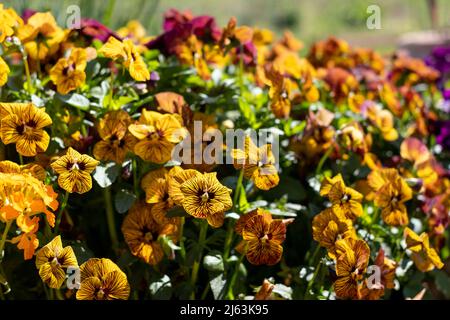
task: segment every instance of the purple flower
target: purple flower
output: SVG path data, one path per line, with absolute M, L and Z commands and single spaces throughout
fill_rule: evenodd
M 433 126 L 435 134 L 436 134 L 436 143 L 440 145 L 446 150 L 450 150 L 450 120 L 439 120 L 434 122 L 432 126 Z
M 151 49 L 158 49 L 165 55 L 175 54 L 176 46 L 181 43 L 185 42 L 191 35 L 195 35 L 199 39 L 205 42 L 217 42 L 221 36 L 221 31 L 217 26 L 214 18 L 209 16 L 202 16 L 192 17 L 188 12 L 181 13 L 174 9 L 170 9 L 164 16 L 164 20 L 163 25 L 164 33 L 147 43 L 146 46 Z
M 22 18 L 25 24 L 26 23 L 27 23 L 29 18 L 34 15 L 34 14 L 38 12 L 35 10 L 30 9 L 27 9 L 23 10 L 22 14 Z
M 425 58 L 425 60 L 426 64 L 432 67 L 437 70 L 443 75 L 447 75 L 447 77 L 450 70 L 450 46 L 439 46 L 434 48 L 429 56 Z
M 437 86 L 441 89 L 443 96 L 446 101 L 450 100 L 450 89 L 445 87 L 445 83 L 450 76 L 450 45 L 445 46 L 438 46 L 434 48 L 429 56 L 425 58 L 426 64 L 430 66 L 439 71 L 441 75 Z
M 123 39 L 113 31 L 101 23 L 94 19 L 87 18 L 83 18 L 81 21 L 81 34 L 89 38 L 93 39 L 97 39 L 105 43 L 111 35 L 112 36 L 120 40 Z
M 245 66 L 255 66 L 257 62 L 257 50 L 253 42 L 249 41 L 250 42 L 247 42 L 241 46 L 237 47 L 237 49 L 236 53 L 237 59 L 236 63 L 238 63 L 239 59 L 241 59 L 241 53 L 242 55 L 243 62 Z

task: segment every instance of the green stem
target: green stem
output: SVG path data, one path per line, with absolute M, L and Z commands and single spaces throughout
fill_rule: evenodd
M 320 160 L 316 169 L 316 170 L 315 174 L 318 175 L 320 173 L 323 166 L 325 162 L 328 158 L 333 150 L 333 149 L 332 145 L 325 153 Z
M 20 153 L 19 156 L 20 165 L 24 165 L 24 162 L 23 157 Z
M 246 249 L 246 247 L 243 252 L 240 256 L 238 261 L 236 263 L 235 268 L 233 272 L 231 280 L 227 290 L 227 298 L 231 300 L 234 300 L 233 288 L 236 281 L 239 273 L 239 269 L 245 255 Z
M 106 211 L 106 213 L 107 223 L 111 240 L 114 251 L 115 250 L 119 247 L 119 243 L 116 228 L 114 213 L 114 211 L 112 203 L 111 191 L 110 187 L 106 187 L 108 188 L 103 188 L 103 192 Z
M 55 293 L 58 300 L 65 300 L 64 296 L 62 294 L 60 289 L 55 289 Z
M 198 273 L 202 257 L 203 252 L 203 248 L 205 243 L 207 232 L 208 224 L 206 220 L 202 220 L 201 223 L 200 232 L 198 240 L 198 244 L 200 248 L 197 259 L 194 262 L 192 270 L 191 279 L 191 285 L 192 289 L 191 298 L 193 300 L 195 300 L 195 294 L 196 290 L 195 288 L 198 276 Z
M 203 292 L 200 299 L 202 300 L 206 300 L 205 299 L 210 289 L 210 284 L 209 281 Z
M 139 198 L 139 187 L 138 174 L 137 170 L 138 170 L 136 157 L 133 157 L 132 161 L 132 165 L 133 179 L 134 192 L 137 198 Z
M 0 269 L 1 277 L 4 278 L 5 282 L 6 283 L 7 283 L 6 276 L 4 273 L 3 268 L 1 268 L 1 262 L 3 259 L 4 258 L 3 253 L 4 248 L 9 230 L 13 222 L 13 220 L 11 219 L 6 222 L 5 228 L 0 241 Z M 5 300 L 5 298 L 3 292 L 3 286 L 0 282 L 0 296 L 1 300 Z
M 28 91 L 31 97 L 33 89 L 32 88 L 30 72 L 29 66 L 28 62 L 27 57 L 25 54 L 23 57 L 23 61 L 26 75 L 27 81 Z
M 63 212 L 67 205 L 69 196 L 70 193 L 67 190 L 64 195 L 64 197 L 58 212 L 57 215 L 54 230 L 54 235 L 57 235 L 59 231 L 59 228 L 62 217 Z
M 109 98 L 110 98 L 109 102 L 108 109 L 111 110 L 111 106 L 113 105 L 113 98 L 114 78 L 114 74 L 112 70 L 111 69 L 110 82 L 110 87 Z
M 6 221 L 6 225 L 0 242 L 0 258 L 0 262 L 2 258 L 3 260 L 3 253 L 4 247 L 9 230 L 13 222 L 12 218 L 11 220 Z
M 239 72 L 238 79 L 241 96 L 243 94 L 244 90 L 244 84 L 243 80 L 244 70 L 244 65 L 243 60 L 244 54 L 243 45 L 241 45 L 240 50 L 241 48 L 239 63 Z
M 231 220 L 229 220 L 227 224 L 227 229 L 226 236 L 225 240 L 224 253 L 223 257 L 225 262 L 228 259 L 233 241 L 233 224 Z M 244 174 L 244 170 L 243 168 L 240 172 L 236 186 L 235 192 L 233 198 L 233 210 L 236 212 L 240 211 L 238 204 L 239 196 L 242 185 Z
M 183 236 L 184 231 L 185 217 L 181 217 L 180 232 L 180 253 L 183 263 L 185 262 L 186 254 L 184 243 L 184 234 Z
M 309 261 L 310 265 L 313 264 L 315 264 L 315 261 L 321 249 L 320 245 L 317 244 L 317 245 L 312 256 L 311 255 L 311 260 Z
M 319 260 L 318 264 L 316 266 L 313 276 L 310 281 L 309 281 L 304 295 L 304 299 L 308 299 L 310 294 L 310 291 L 315 280 L 320 271 L 322 263 L 322 260 Z

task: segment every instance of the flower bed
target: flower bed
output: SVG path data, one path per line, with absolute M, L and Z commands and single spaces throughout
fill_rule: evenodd
M 436 48 L 425 61 L 398 54 L 383 56 L 370 49 L 352 47 L 345 41 L 331 37 L 307 47 L 288 30 L 278 40 L 270 30 L 239 25 L 234 17 L 221 29 L 212 17 L 171 10 L 165 14 L 162 34 L 150 37 L 136 20 L 114 32 L 95 20 L 83 19 L 77 29 L 63 29 L 49 13 L 26 11 L 22 16 L 0 4 L 0 113 L 1 117 L 0 206 L 0 297 L 4 299 L 290 299 L 334 299 L 449 298 L 449 236 L 448 229 L 450 201 L 449 148 L 450 141 L 449 96 L 449 47 Z

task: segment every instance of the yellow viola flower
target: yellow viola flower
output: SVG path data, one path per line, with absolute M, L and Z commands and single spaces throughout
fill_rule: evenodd
M 398 139 L 398 133 L 394 127 L 394 119 L 392 114 L 390 111 L 383 109 L 378 105 L 374 104 L 370 104 L 367 110 L 367 116 L 375 126 L 379 129 L 381 134 L 386 141 L 394 141 Z
M 232 156 L 234 160 L 234 167 L 239 170 L 244 170 L 244 176 L 246 179 L 250 179 L 254 182 L 256 187 L 262 190 L 268 190 L 278 185 L 279 179 L 277 169 L 275 166 L 275 159 L 271 149 L 271 145 L 267 144 L 258 148 L 253 142 L 251 138 L 247 136 L 245 139 L 244 150 L 238 149 L 232 149 Z
M 93 150 L 93 154 L 96 159 L 104 161 L 113 161 L 117 163 L 123 163 L 128 153 L 132 152 L 137 141 L 137 139 L 128 131 L 128 127 L 131 123 L 131 118 L 128 113 L 122 110 L 112 111 L 105 114 L 105 115 L 99 122 L 97 127 L 99 135 L 102 140 L 96 143 Z
M 0 43 L 1 43 L 8 37 L 13 35 L 15 31 L 16 30 L 14 29 L 23 24 L 23 21 L 12 8 L 5 9 L 3 4 L 0 4 Z
M 66 35 L 64 31 L 58 26 L 54 17 L 50 12 L 37 12 L 29 18 L 26 24 L 18 28 L 17 35 L 23 44 L 30 58 L 34 60 L 43 60 L 52 55 L 59 49 L 59 44 L 65 39 Z
M 0 87 L 6 84 L 10 70 L 9 66 L 6 63 L 2 58 L 0 55 Z
M 192 35 L 182 43 L 178 44 L 175 49 L 177 56 L 181 63 L 186 65 L 193 66 L 196 70 L 198 74 L 202 79 L 206 80 L 210 79 L 211 75 L 207 62 L 204 57 L 203 50 L 203 44 L 199 41 L 195 35 Z
M 430 246 L 428 233 L 423 232 L 419 237 L 414 231 L 407 227 L 405 227 L 404 234 L 405 238 L 407 247 L 412 252 L 411 257 L 415 264 L 418 269 L 422 272 L 427 272 L 432 270 L 435 268 L 441 269 L 444 265 L 441 260 L 437 252 L 434 248 Z
M 360 296 L 359 291 L 359 286 L 368 265 L 370 255 L 370 251 L 369 247 L 365 241 L 351 238 L 347 238 L 336 241 L 336 251 L 337 255 L 336 264 L 336 273 L 337 279 L 334 283 L 334 290 L 338 298 L 347 299 L 356 299 Z
M 205 173 L 187 180 L 181 184 L 180 189 L 183 194 L 184 198 L 182 205 L 187 213 L 197 218 L 206 219 L 211 226 L 216 227 L 220 227 L 223 223 L 224 213 L 231 208 L 233 204 L 230 195 L 232 191 L 219 182 L 216 176 L 216 172 L 211 173 Z
M 372 284 L 372 288 L 369 288 L 365 280 L 361 285 L 359 291 L 359 299 L 364 300 L 379 300 L 384 294 L 386 289 L 393 289 L 395 286 L 394 279 L 395 281 L 395 271 L 397 267 L 397 262 L 389 258 L 385 257 L 384 250 L 380 249 L 374 262 L 374 265 L 378 267 L 380 271 L 380 282 Z
M 281 260 L 283 249 L 282 244 L 286 237 L 286 224 L 291 221 L 286 222 L 280 219 L 273 219 L 271 213 L 265 210 L 258 208 L 240 217 L 235 227 L 236 231 L 243 236 L 243 242 L 238 246 L 240 251 L 241 248 L 246 248 L 245 254 L 249 262 L 255 265 L 275 265 Z
M 192 169 L 183 169 L 179 166 L 175 166 L 170 170 L 169 181 L 169 190 L 168 190 L 170 197 L 176 205 L 182 205 L 184 199 L 184 195 L 180 188 L 183 183 L 191 178 L 198 177 L 202 176 L 202 174 L 196 170 Z
M 374 202 L 376 206 L 382 209 L 382 218 L 386 224 L 396 226 L 409 224 L 409 220 L 406 207 L 404 203 L 412 198 L 412 190 L 401 177 L 396 169 L 380 169 L 371 172 L 368 177 L 369 186 L 375 191 Z
M 130 293 L 130 287 L 125 273 L 114 263 L 110 259 L 104 258 L 91 258 L 80 266 L 81 278 L 80 288 L 78 290 L 76 294 L 76 300 L 127 300 Z
M 6 160 L 2 161 L 0 161 L 0 173 L 17 173 L 19 174 L 28 175 L 28 174 L 41 181 L 44 181 L 46 177 L 46 173 L 45 169 L 41 166 L 37 164 L 31 163 L 24 165 L 19 165 L 14 162 Z
M 118 35 L 123 38 L 129 38 L 133 40 L 138 43 L 145 43 L 143 42 L 149 38 L 147 37 L 146 36 L 146 30 L 138 20 L 130 20 L 125 26 L 118 29 L 117 32 Z
M 50 116 L 46 113 L 44 108 L 37 108 L 31 103 L 15 103 L 11 104 L 5 103 L 1 103 L 0 106 L 2 109 L 11 111 L 6 116 L 2 118 L 0 131 L 2 140 L 4 144 L 15 143 L 17 152 L 22 155 L 30 157 L 35 156 L 41 152 L 45 152 L 51 139 L 43 128 L 52 124 Z
M 171 159 L 171 154 L 175 144 L 181 142 L 186 133 L 182 125 L 182 121 L 177 116 L 169 114 L 163 114 L 153 111 L 149 111 L 144 109 L 137 123 L 129 125 L 128 129 L 131 133 L 135 137 L 139 140 L 134 147 L 134 152 L 145 161 L 156 163 L 163 163 Z
M 124 67 L 128 69 L 131 77 L 137 81 L 145 81 L 150 79 L 150 73 L 146 65 L 137 48 L 134 44 L 131 39 L 127 39 L 122 42 L 117 39 L 111 36 L 106 43 L 99 49 L 99 53 L 103 54 L 104 56 L 113 60 L 123 63 Z
M 55 85 L 57 86 L 57 90 L 59 93 L 64 95 L 82 86 L 85 82 L 86 77 L 85 70 L 87 63 L 87 55 L 85 49 L 81 48 L 72 48 L 69 57 L 65 58 L 60 58 L 56 64 L 49 72 L 50 78 Z
M 152 209 L 152 205 L 148 204 L 143 201 L 139 201 L 132 206 L 122 225 L 122 231 L 125 241 L 128 245 L 132 254 L 136 256 L 151 265 L 156 265 L 164 258 L 164 252 L 162 247 L 158 240 L 160 236 L 168 236 L 174 242 L 178 241 L 180 228 L 180 218 L 168 219 L 164 217 L 156 217 Z
M 70 267 L 78 268 L 78 262 L 73 250 L 70 246 L 63 247 L 61 237 L 57 236 L 50 242 L 38 251 L 36 255 L 36 267 L 39 271 L 39 274 L 44 283 L 45 283 L 51 288 L 59 289 L 66 278 L 66 269 Z
M 325 178 L 322 184 L 320 192 L 321 196 L 327 196 L 332 204 L 332 210 L 338 215 L 343 215 L 349 219 L 354 220 L 362 215 L 363 211 L 361 203 L 363 197 L 362 194 L 351 188 L 346 186 L 340 174 L 332 178 Z
M 146 194 L 146 202 L 152 205 L 151 211 L 155 219 L 159 222 L 165 220 L 165 213 L 174 206 L 174 202 L 169 195 L 169 171 L 164 168 L 160 168 L 149 172 L 142 178 L 141 185 Z
M 335 259 L 336 255 L 335 244 L 337 240 L 348 238 L 357 238 L 355 231 L 353 227 L 352 221 L 343 216 L 337 215 L 331 208 L 327 208 L 313 218 L 312 226 L 313 234 L 313 239 L 319 243 L 319 245 L 326 248 L 330 258 Z
M 61 188 L 71 193 L 75 192 L 81 194 L 88 192 L 92 187 L 92 179 L 90 175 L 99 163 L 100 162 L 85 154 L 81 154 L 72 148 L 70 146 L 66 154 L 52 163 L 51 166 L 55 172 L 59 174 L 58 183 Z

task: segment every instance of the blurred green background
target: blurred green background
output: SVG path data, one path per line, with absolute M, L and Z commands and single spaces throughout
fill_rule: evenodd
M 131 19 L 137 19 L 145 26 L 149 34 L 154 35 L 161 31 L 163 13 L 170 8 L 176 8 L 180 10 L 188 9 L 194 14 L 208 14 L 216 17 L 219 26 L 225 26 L 230 16 L 235 16 L 240 24 L 262 27 L 267 27 L 279 34 L 285 29 L 290 29 L 308 45 L 313 42 L 331 35 L 341 37 L 356 45 L 371 47 L 384 51 L 390 50 L 396 46 L 398 36 L 407 32 L 431 29 L 431 21 L 427 0 L 228 0 L 107 0 L 103 1 L 83 0 L 2 0 L 7 6 L 11 6 L 20 11 L 26 8 L 38 10 L 50 10 L 62 25 L 65 20 L 67 7 L 72 4 L 79 5 L 82 16 L 94 18 L 105 23 L 110 27 L 116 29 Z M 450 24 L 450 0 L 435 0 L 437 6 L 436 25 L 440 28 L 448 28 Z M 366 26 L 367 7 L 372 4 L 377 4 L 381 9 L 381 30 L 368 30 Z

